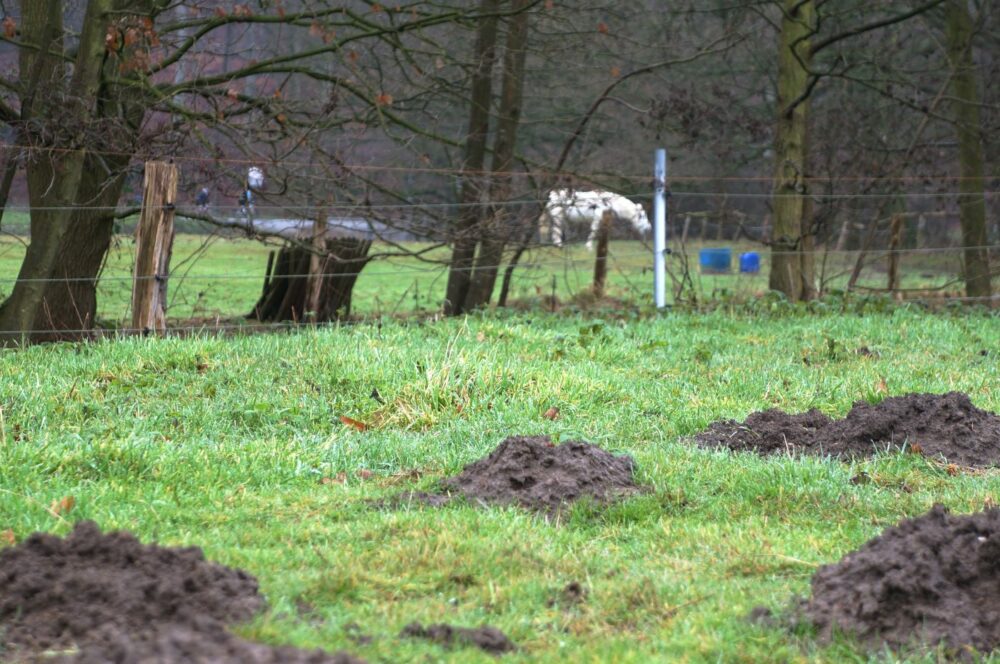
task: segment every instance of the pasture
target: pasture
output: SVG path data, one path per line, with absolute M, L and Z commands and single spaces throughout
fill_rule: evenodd
M 816 315 L 665 314 L 619 318 L 502 312 L 434 322 L 381 319 L 324 329 L 230 338 L 133 339 L 0 350 L 0 533 L 17 542 L 37 530 L 65 534 L 78 519 L 93 519 L 106 529 L 128 529 L 145 541 L 203 547 L 208 558 L 257 576 L 271 609 L 238 633 L 268 643 L 347 650 L 371 661 L 497 661 L 473 649 L 450 649 L 397 636 L 410 621 L 497 626 L 520 647 L 502 661 L 573 662 L 836 662 L 878 659 L 845 640 L 818 644 L 809 632 L 751 623 L 746 615 L 759 604 L 780 611 L 809 590 L 810 576 L 891 525 L 941 502 L 958 514 L 980 510 L 1000 497 L 1000 476 L 995 470 L 950 472 L 918 454 L 885 454 L 859 462 L 733 454 L 701 449 L 688 440 L 713 421 L 771 407 L 843 415 L 853 402 L 912 392 L 965 391 L 979 408 L 1000 412 L 1000 324 L 988 314 L 931 314 L 903 306 L 883 313 Z M 489 452 L 507 436 L 540 434 L 559 440 L 585 440 L 636 459 L 636 480 L 649 490 L 612 506 L 579 503 L 552 522 L 523 510 L 460 504 L 376 509 L 371 503 L 409 489 L 426 490 Z M 243 288 L 236 281 L 213 292 L 214 306 L 239 312 L 255 299 L 260 279 Z M 239 250 L 205 271 L 263 273 L 260 253 L 238 242 Z M 579 601 L 565 601 L 564 589 L 576 582 L 585 593 Z M 396 298 L 387 275 L 378 297 Z M 366 424 L 365 431 L 343 423 L 341 416 Z M 932 652 L 911 661 L 936 661 Z M 851 482 L 864 472 L 871 482 Z
M 181 233 L 175 239 L 168 295 L 168 316 L 174 326 L 207 327 L 242 324 L 242 316 L 249 312 L 261 294 L 270 247 L 253 240 Z M 594 269 L 594 254 L 578 243 L 565 248 L 537 247 L 526 253 L 512 280 L 510 302 L 518 308 L 550 308 L 554 296 L 559 308 L 620 310 L 623 302 L 641 309 L 652 301 L 652 270 L 651 245 L 635 240 L 614 240 L 610 246 L 606 294 L 610 301 L 594 303 L 588 295 Z M 767 252 L 758 245 L 746 241 L 694 243 L 668 257 L 668 301 L 673 301 L 686 266 L 690 279 L 680 299 L 701 303 L 746 301 L 768 291 Z M 354 290 L 352 314 L 361 318 L 423 315 L 439 311 L 446 290 L 448 249 L 440 249 L 424 255 L 421 260 L 409 255 L 373 261 L 364 268 Z M 114 327 L 129 323 L 135 245 L 132 236 L 118 235 L 115 240 L 98 285 L 98 316 L 103 326 Z M 958 252 L 904 254 L 901 258 L 901 284 L 903 288 L 935 288 L 954 282 L 960 269 Z M 0 235 L 0 298 L 9 293 L 25 252 L 25 238 Z M 817 270 L 831 289 L 844 288 L 854 263 L 855 253 L 819 254 Z M 700 248 L 731 247 L 734 270 L 729 274 L 702 274 L 697 261 Z M 875 252 L 875 259 L 863 270 L 860 285 L 878 288 L 886 286 L 885 259 Z M 753 275 L 738 272 L 738 254 L 749 251 L 761 253 L 761 271 Z M 381 243 L 372 247 L 372 254 L 399 250 Z M 424 245 L 406 244 L 407 249 L 419 249 Z

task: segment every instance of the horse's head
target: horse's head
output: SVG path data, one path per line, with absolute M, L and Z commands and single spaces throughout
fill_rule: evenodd
M 642 234 L 651 230 L 651 223 L 650 223 L 645 209 L 643 205 L 639 203 L 635 203 L 636 210 L 633 225 L 634 228 Z

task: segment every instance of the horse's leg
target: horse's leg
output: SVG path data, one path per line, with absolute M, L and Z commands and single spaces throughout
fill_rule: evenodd
M 593 244 L 599 230 L 603 217 L 603 210 L 599 208 L 592 209 L 594 216 L 592 220 L 590 233 L 586 244 L 586 248 L 589 252 L 593 250 Z

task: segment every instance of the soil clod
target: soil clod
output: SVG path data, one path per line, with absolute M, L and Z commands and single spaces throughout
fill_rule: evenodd
M 490 626 L 485 626 L 478 628 L 465 628 L 442 624 L 429 625 L 424 627 L 417 621 L 406 626 L 401 632 L 400 637 L 419 638 L 427 639 L 448 647 L 472 645 L 492 654 L 498 655 L 516 650 L 516 645 L 511 641 L 499 630 Z
M 863 457 L 888 448 L 901 449 L 905 444 L 931 459 L 943 459 L 961 466 L 984 467 L 1000 464 L 1000 416 L 977 408 L 965 393 L 952 392 L 944 394 L 913 394 L 888 398 L 876 405 L 858 401 L 844 419 L 833 420 L 815 409 L 799 414 L 790 414 L 774 409 L 753 413 L 742 424 L 732 420 L 716 422 L 694 438 L 705 447 L 724 447 L 737 451 L 752 451 L 762 454 L 816 455 L 842 457 Z
M 19 545 L 0 550 L 0 652 L 14 661 L 33 661 L 44 652 L 63 652 L 55 661 L 83 663 L 156 661 L 165 664 L 185 662 L 260 662 L 345 663 L 362 661 L 348 656 L 273 647 L 246 641 L 227 632 L 224 625 L 248 620 L 267 606 L 255 578 L 246 572 L 206 561 L 200 548 L 172 548 L 144 544 L 127 532 L 102 533 L 95 523 L 82 520 L 65 539 L 42 533 L 32 534 Z
M 552 607 L 558 605 L 565 609 L 573 607 L 586 601 L 588 593 L 587 589 L 580 583 L 576 581 L 572 581 L 565 586 L 559 593 L 559 594 L 548 601 L 548 606 Z
M 940 644 L 967 654 L 970 647 L 979 653 L 986 653 L 1000 647 L 1000 534 L 1000 509 L 992 509 L 966 516 L 951 515 L 942 505 L 935 505 L 926 515 L 902 521 L 834 564 L 821 567 L 811 581 L 812 594 L 804 607 L 805 616 L 819 629 L 821 637 L 828 638 L 838 631 L 851 634 L 867 645 L 878 648 L 885 644 L 896 649 L 920 643 L 936 646 Z
M 600 502 L 636 492 L 638 488 L 633 479 L 634 462 L 631 457 L 613 455 L 592 444 L 579 441 L 568 441 L 555 446 L 547 436 L 507 438 L 488 456 L 465 467 L 462 473 L 443 482 L 445 488 L 458 493 L 470 500 L 503 505 L 512 504 L 553 514 L 565 504 L 587 496 Z
M 634 463 L 631 457 L 613 455 L 590 443 L 579 441 L 568 441 L 555 446 L 547 436 L 532 437 L 508 437 L 488 456 L 466 466 L 460 474 L 441 481 L 441 493 L 409 491 L 372 502 L 376 509 L 396 509 L 415 504 L 440 507 L 450 503 L 453 497 L 461 496 L 474 503 L 520 506 L 554 516 L 566 505 L 582 498 L 588 498 L 603 504 L 640 491 L 633 478 Z

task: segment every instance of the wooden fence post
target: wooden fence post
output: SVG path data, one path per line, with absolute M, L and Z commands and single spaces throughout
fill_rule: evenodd
M 313 253 L 310 257 L 305 306 L 305 314 L 311 313 L 315 316 L 321 305 L 321 294 L 327 262 L 327 245 L 326 241 L 327 221 L 325 211 L 321 210 L 314 221 L 312 240 Z
M 603 297 L 605 290 L 607 270 L 607 259 L 610 231 L 614 212 L 610 210 L 605 210 L 600 223 L 597 236 L 595 268 L 594 272 L 593 291 L 596 297 Z
M 900 256 L 899 249 L 901 245 L 903 222 L 903 215 L 897 213 L 892 215 L 890 226 L 890 238 L 888 260 L 888 289 L 890 293 L 895 295 L 900 286 L 899 279 L 899 260 Z
M 138 331 L 162 333 L 166 331 L 166 305 L 167 283 L 174 231 L 174 209 L 178 180 L 178 170 L 175 164 L 163 162 L 148 162 L 145 166 L 145 172 L 142 209 L 139 223 L 136 233 L 136 255 L 132 301 L 132 328 Z

